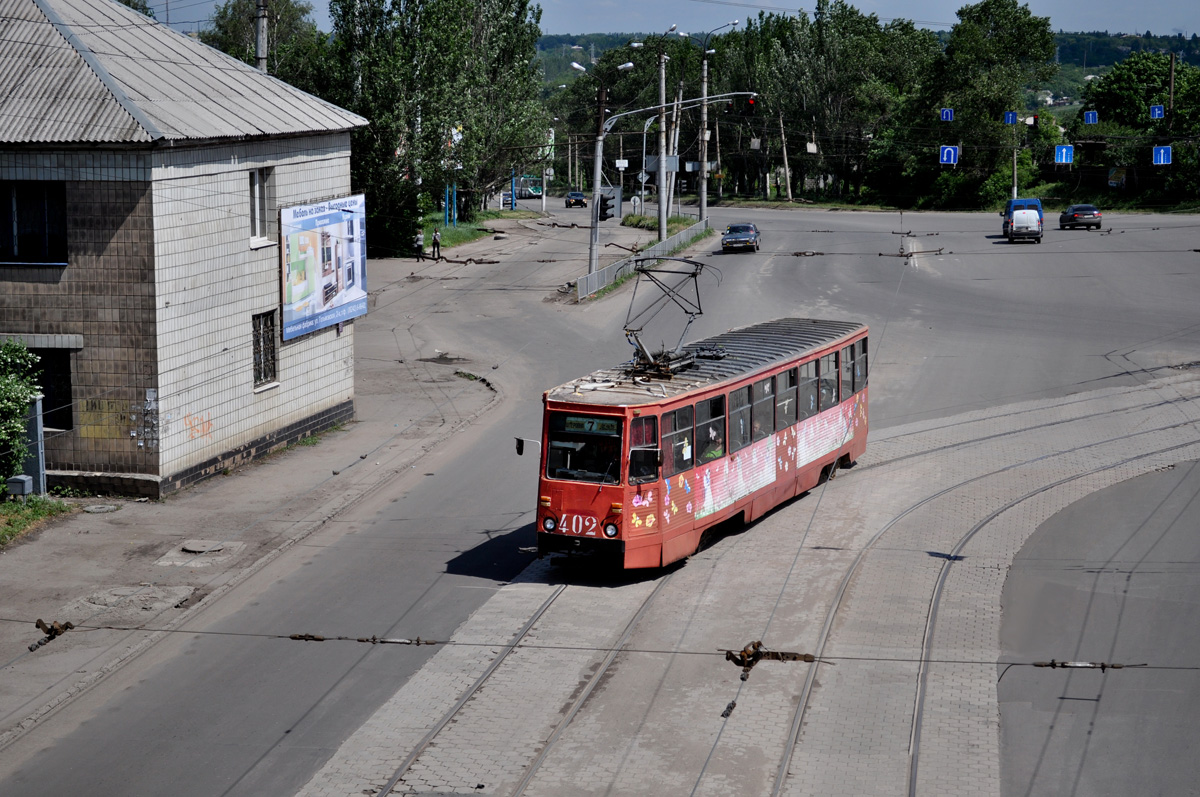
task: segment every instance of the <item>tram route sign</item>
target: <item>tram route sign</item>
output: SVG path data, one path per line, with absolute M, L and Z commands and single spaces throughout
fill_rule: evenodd
M 1018 120 L 1016 111 L 1005 111 L 1004 114 L 1004 124 L 1011 124 L 1015 125 Z
M 959 158 L 959 147 L 955 146 L 943 145 L 940 147 L 939 162 L 944 165 L 956 165 Z
M 942 108 L 940 111 L 940 120 L 944 122 L 950 122 L 954 120 L 954 110 L 951 108 Z
M 1153 165 L 1170 165 L 1172 161 L 1172 150 L 1171 146 L 1155 146 L 1152 153 Z
M 1073 163 L 1073 145 L 1055 145 L 1055 162 L 1061 164 L 1069 164 Z
M 1164 105 L 1150 105 L 1150 119 L 1163 119 L 1165 116 Z

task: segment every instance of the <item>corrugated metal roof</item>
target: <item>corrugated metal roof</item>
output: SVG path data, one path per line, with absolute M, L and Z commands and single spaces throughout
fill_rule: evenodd
M 367 120 L 295 88 L 111 0 L 0 0 L 0 101 L 0 141 L 8 143 L 126 143 L 221 139 L 344 131 L 366 124 Z
M 646 404 L 734 380 L 754 371 L 795 359 L 852 335 L 865 328 L 862 323 L 811 319 L 785 318 L 733 329 L 716 336 L 684 345 L 683 350 L 696 356 L 694 365 L 668 378 L 641 374 L 634 375 L 629 363 L 600 370 L 547 391 L 548 400 L 610 406 Z M 719 360 L 711 356 L 715 351 L 724 354 Z

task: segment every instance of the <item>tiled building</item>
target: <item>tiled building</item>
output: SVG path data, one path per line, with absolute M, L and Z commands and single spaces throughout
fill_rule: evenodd
M 0 0 L 0 24 L 6 45 L 0 52 L 0 338 L 17 337 L 42 356 L 46 462 L 49 484 L 80 484 L 107 491 L 159 496 L 252 456 L 353 417 L 353 322 L 282 341 L 279 208 L 350 195 L 350 131 L 367 120 L 297 90 L 110 0 Z

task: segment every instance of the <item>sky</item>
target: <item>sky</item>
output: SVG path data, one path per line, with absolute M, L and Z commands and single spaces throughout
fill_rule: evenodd
M 815 3 L 790 3 L 785 0 L 768 0 L 759 3 L 734 0 L 539 0 L 542 10 L 542 29 L 545 34 L 624 33 L 666 32 L 673 23 L 688 32 L 704 33 L 731 21 L 757 17 L 759 12 L 782 14 L 811 13 Z M 1079 32 L 1100 30 L 1161 35 L 1200 33 L 1200 3 L 1195 0 L 1042 0 L 1029 0 L 1027 4 L 1034 15 L 1050 17 L 1053 31 Z M 850 4 L 865 14 L 875 13 L 883 22 L 897 17 L 913 20 L 919 27 L 948 30 L 957 20 L 956 12 L 968 0 L 909 0 L 903 3 L 884 0 L 850 0 Z M 218 4 L 217 0 L 148 0 L 158 19 L 179 30 L 192 31 L 204 26 Z M 308 0 L 313 6 L 313 18 L 320 29 L 331 30 L 327 0 Z

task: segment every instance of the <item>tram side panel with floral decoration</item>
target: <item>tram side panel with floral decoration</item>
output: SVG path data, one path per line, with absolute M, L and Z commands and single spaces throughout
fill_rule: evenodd
M 626 568 L 658 567 L 695 553 L 704 530 L 741 512 L 747 522 L 819 483 L 822 474 L 838 462 L 853 462 L 865 451 L 867 434 L 867 329 L 793 361 L 744 375 L 733 381 L 656 402 L 615 406 L 545 400 L 537 533 L 540 553 L 600 553 Z

